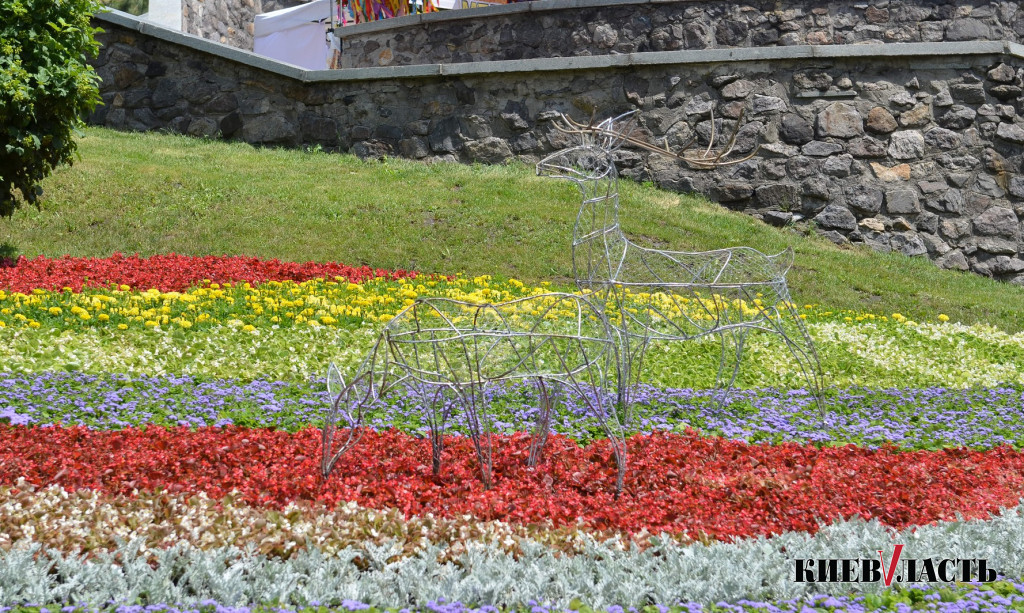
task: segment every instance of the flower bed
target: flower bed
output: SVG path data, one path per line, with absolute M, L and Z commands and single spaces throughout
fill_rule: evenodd
M 397 279 L 417 276 L 415 272 L 374 269 L 366 266 L 352 267 L 337 263 L 293 263 L 239 256 L 210 256 L 194 257 L 172 254 L 147 257 L 127 256 L 117 253 L 108 258 L 76 258 L 67 256 L 55 259 L 42 256 L 30 259 L 22 256 L 0 269 L 0 288 L 10 292 L 30 293 L 34 290 L 59 290 L 66 287 L 76 292 L 88 288 L 108 288 L 112 285 L 143 290 L 153 288 L 163 292 L 182 291 L 199 284 L 238 282 L 260 283 L 274 280 L 299 282 L 311 279 L 342 277 L 356 283 L 373 278 Z
M 294 433 L 236 428 L 191 430 L 154 427 L 107 432 L 75 428 L 22 428 L 0 425 L 0 482 L 10 483 L 21 477 L 37 485 L 58 483 L 69 489 L 88 488 L 119 495 L 138 490 L 207 495 L 218 498 L 235 490 L 249 504 L 276 506 L 307 499 L 332 505 L 351 500 L 365 507 L 448 517 L 469 514 L 483 520 L 499 519 L 516 523 L 550 522 L 557 527 L 575 524 L 626 531 L 684 532 L 693 538 L 727 539 L 799 530 L 813 532 L 821 521 L 859 516 L 899 528 L 962 516 L 975 519 L 1016 504 L 1024 490 L 1024 454 L 1003 447 L 987 451 L 954 450 L 904 452 L 891 449 L 868 450 L 850 445 L 823 449 L 805 445 L 751 445 L 719 438 L 658 434 L 629 439 L 630 467 L 622 499 L 614 501 L 614 461 L 604 440 L 582 447 L 558 435 L 549 440 L 545 463 L 534 471 L 524 466 L 529 445 L 524 435 L 495 437 L 495 487 L 486 492 L 476 477 L 475 455 L 469 437 L 452 437 L 446 442 L 445 469 L 439 477 L 431 475 L 429 442 L 391 430 L 367 433 L 325 485 L 317 479 L 319 430 L 309 429 Z
M 299 609 L 314 601 L 353 611 L 369 606 L 451 611 L 487 605 L 533 609 L 627 606 L 680 610 L 918 608 L 1019 606 L 1019 588 L 1004 582 L 996 591 L 948 586 L 892 592 L 875 585 L 835 585 L 833 600 L 815 599 L 815 586 L 791 581 L 792 557 L 867 557 L 900 541 L 923 555 L 988 557 L 1007 576 L 1024 577 L 1024 459 L 1022 430 L 1024 335 L 949 322 L 940 314 L 920 324 L 898 314 L 838 313 L 810 305 L 800 307 L 829 376 L 828 417 L 821 424 L 784 345 L 770 335 L 752 335 L 740 385 L 721 411 L 711 390 L 719 346 L 712 340 L 652 347 L 648 383 L 640 387 L 625 490 L 619 501 L 612 496 L 615 466 L 607 444 L 581 403 L 567 396 L 541 465 L 525 467 L 533 399 L 519 387 L 487 390 L 500 432 L 495 439 L 495 488 L 485 492 L 476 476 L 476 459 L 456 416 L 440 476 L 432 476 L 420 409 L 399 393 L 371 408 L 370 430 L 325 484 L 318 479 L 319 422 L 328 400 L 322 376 L 329 360 L 351 372 L 387 320 L 419 296 L 438 295 L 474 302 L 509 300 L 548 291 L 512 280 L 432 276 L 314 263 L 299 265 L 250 258 L 173 256 L 22 260 L 0 272 L 0 359 L 8 372 L 0 373 L 0 603 L 177 603 L 209 608 L 268 603 Z

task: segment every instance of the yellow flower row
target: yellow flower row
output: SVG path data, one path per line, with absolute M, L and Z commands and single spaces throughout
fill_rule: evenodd
M 91 289 L 79 293 L 36 289 L 27 294 L 0 290 L 0 327 L 12 326 L 37 328 L 44 324 L 52 327 L 107 326 L 122 330 L 135 327 L 188 328 L 228 324 L 250 332 L 262 327 L 319 326 L 350 326 L 368 322 L 387 322 L 421 296 L 437 296 L 477 304 L 506 302 L 551 292 L 550 283 L 529 286 L 515 279 L 495 280 L 489 276 L 465 277 L 460 275 L 450 279 L 375 279 L 353 284 L 341 277 L 300 282 L 273 281 L 254 286 L 248 283 L 207 283 L 186 292 L 132 291 L 126 286 L 108 289 Z M 749 301 L 714 295 L 628 292 L 627 314 L 648 321 L 676 321 L 686 319 L 697 322 L 720 319 L 738 322 L 773 310 L 760 294 Z M 824 312 L 806 304 L 801 317 L 828 318 L 843 317 L 846 321 L 889 320 L 873 314 Z M 572 308 L 554 308 L 544 313 L 549 320 L 577 316 Z M 534 300 L 522 304 L 522 313 L 539 317 L 543 306 Z M 614 304 L 608 303 L 605 310 L 614 318 L 619 317 Z M 895 313 L 891 318 L 899 323 L 909 321 Z

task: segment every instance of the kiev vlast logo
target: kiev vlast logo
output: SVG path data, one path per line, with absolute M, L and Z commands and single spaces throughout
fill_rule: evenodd
M 897 544 L 888 562 L 884 559 L 882 550 L 877 550 L 879 559 L 795 559 L 795 581 L 806 583 L 872 583 L 882 581 L 887 588 L 895 581 L 901 583 L 967 582 L 972 581 L 991 582 L 996 580 L 996 571 L 988 567 L 986 559 L 911 559 L 900 559 L 905 545 Z

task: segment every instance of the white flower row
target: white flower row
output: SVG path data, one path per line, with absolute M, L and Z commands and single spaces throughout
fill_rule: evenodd
M 223 378 L 300 380 L 325 376 L 324 365 L 333 360 L 345 373 L 356 368 L 376 340 L 381 324 L 366 324 L 353 332 L 321 326 L 258 330 L 258 335 L 227 324 L 208 330 L 155 329 L 122 331 L 100 328 L 59 331 L 51 328 L 0 329 L 0 363 L 5 370 L 24 372 L 76 369 L 92 372 L 117 372 L 134 375 L 181 374 Z M 1008 334 L 986 325 L 841 321 L 808 324 L 818 349 L 828 384 L 838 386 L 940 385 L 958 387 L 1024 384 L 1024 334 Z M 713 383 L 720 347 L 715 338 L 691 342 L 664 344 L 651 349 L 644 373 L 649 382 L 672 387 L 706 387 Z M 804 385 L 798 366 L 778 336 L 762 333 L 749 336 L 739 383 L 749 387 Z

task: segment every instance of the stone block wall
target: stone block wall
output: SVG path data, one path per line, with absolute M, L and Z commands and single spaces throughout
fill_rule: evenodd
M 253 50 L 253 27 L 255 15 L 264 12 L 261 6 L 261 0 L 182 0 L 182 28 L 184 32 L 244 50 Z
M 742 112 L 746 116 L 735 145 L 739 152 L 749 151 L 761 141 L 760 153 L 749 161 L 709 173 L 694 173 L 675 163 L 652 156 L 630 174 L 679 190 L 703 192 L 730 208 L 744 211 L 777 226 L 810 219 L 818 230 L 837 244 L 860 243 L 881 251 L 931 257 L 941 266 L 1024 283 L 1020 219 L 1024 219 L 1024 124 L 1021 117 L 1023 63 L 1005 58 L 982 61 L 880 60 L 868 62 L 830 61 L 809 69 L 798 64 L 774 65 L 763 72 L 750 65 L 706 73 L 700 79 L 686 78 L 666 93 L 652 89 L 661 76 L 625 78 L 625 95 L 641 108 L 641 117 L 650 139 L 681 143 L 695 133 L 701 142 L 710 131 L 713 111 L 720 133 L 732 131 Z
M 200 137 L 236 139 L 259 145 L 322 147 L 366 157 L 401 156 L 414 159 L 493 163 L 516 159 L 530 163 L 568 143 L 552 122 L 562 111 L 582 119 L 636 109 L 639 136 L 678 147 L 695 135 L 704 144 L 715 126 L 718 136 L 731 134 L 743 117 L 736 141 L 737 154 L 759 151 L 751 160 L 711 172 L 695 170 L 664 156 L 631 150 L 620 151 L 621 174 L 683 192 L 694 191 L 775 225 L 808 224 L 832 240 L 933 259 L 939 265 L 1024 284 L 1024 94 L 1024 47 L 1005 42 L 832 47 L 829 53 L 806 47 L 668 53 L 579 59 L 526 60 L 499 65 L 423 66 L 307 72 L 121 17 L 103 16 L 102 53 L 97 63 L 104 103 L 90 118 L 90 123 L 128 130 L 166 130 Z
M 722 48 L 993 40 L 1024 42 L 1024 9 L 1017 1 L 951 0 L 728 0 L 667 2 L 663 0 L 590 0 L 584 3 L 567 0 L 545 0 L 523 4 L 394 19 L 387 22 L 353 26 L 342 30 L 344 67 L 449 63 Z

